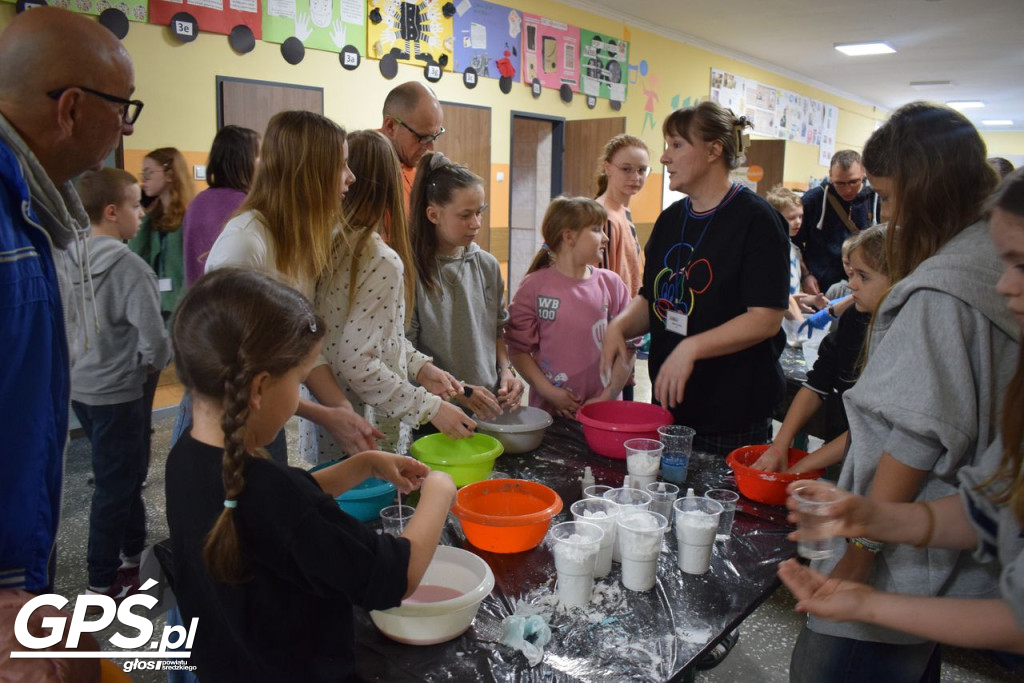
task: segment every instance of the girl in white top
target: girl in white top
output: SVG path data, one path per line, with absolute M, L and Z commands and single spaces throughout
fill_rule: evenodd
M 448 375 L 412 346 L 404 334 L 406 319 L 412 310 L 415 287 L 415 270 L 407 228 L 399 161 L 390 142 L 378 131 L 368 130 L 348 134 L 349 164 L 360 179 L 350 188 L 342 208 L 341 230 L 336 234 L 333 269 L 321 280 L 315 300 L 318 314 L 327 322 L 328 330 L 322 353 L 357 412 L 363 413 L 386 435 L 383 450 L 406 453 L 412 428 L 429 421 L 437 428 L 455 439 L 471 435 L 473 424 L 463 411 L 431 391 L 447 395 L 455 388 Z M 342 449 L 322 426 L 314 436 L 304 431 L 300 446 L 304 453 L 315 448 L 317 459 L 322 462 L 340 457 Z M 378 233 L 388 223 L 391 248 Z
M 262 146 L 259 165 L 249 194 L 236 216 L 228 222 L 211 249 L 206 265 L 206 272 L 227 266 L 258 270 L 273 275 L 296 289 L 308 298 L 312 298 L 317 281 L 331 265 L 333 233 L 339 221 L 342 201 L 348 188 L 356 179 L 347 166 L 347 147 L 345 130 L 326 117 L 306 111 L 285 111 L 277 114 L 269 122 Z M 383 436 L 355 411 L 322 359 L 305 381 L 318 403 L 302 400 L 296 414 L 323 426 L 351 452 L 376 448 L 375 439 Z

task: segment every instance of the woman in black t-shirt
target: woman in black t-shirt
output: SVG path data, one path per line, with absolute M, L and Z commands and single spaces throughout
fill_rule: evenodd
M 651 332 L 650 372 L 655 400 L 672 410 L 677 422 L 696 429 L 694 448 L 723 455 L 740 446 L 767 442 L 771 436 L 771 414 L 784 392 L 784 379 L 777 360 L 782 347 L 781 319 L 788 303 L 788 239 L 781 217 L 766 201 L 730 180 L 729 172 L 743 160 L 744 130 L 751 123 L 712 101 L 671 113 L 662 126 L 668 148 L 660 159 L 670 177 L 670 188 L 689 195 L 661 213 L 647 245 L 643 287 L 627 309 L 608 326 L 602 358 L 603 370 L 626 358 L 624 340 Z

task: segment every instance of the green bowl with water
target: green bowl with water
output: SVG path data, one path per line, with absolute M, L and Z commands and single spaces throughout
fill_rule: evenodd
M 498 440 L 485 434 L 477 433 L 468 438 L 455 440 L 441 433 L 420 437 L 410 446 L 410 455 L 433 468 L 448 473 L 458 487 L 487 479 L 494 467 L 494 462 L 503 452 L 503 447 Z

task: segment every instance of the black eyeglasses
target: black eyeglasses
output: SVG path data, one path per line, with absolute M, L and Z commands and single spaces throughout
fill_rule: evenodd
M 67 90 L 74 88 L 101 98 L 107 101 L 120 105 L 121 109 L 123 122 L 127 125 L 133 125 L 138 118 L 144 105 L 143 101 L 137 100 L 130 100 L 81 86 L 68 86 L 47 92 L 47 96 L 55 100 L 59 99 Z
M 415 136 L 416 136 L 420 144 L 425 145 L 432 143 L 445 133 L 445 128 L 441 127 L 439 131 L 435 134 L 422 134 L 414 130 L 399 118 L 392 116 L 391 118 L 398 123 Z

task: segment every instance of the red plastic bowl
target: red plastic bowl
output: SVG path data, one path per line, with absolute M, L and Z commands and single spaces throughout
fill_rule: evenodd
M 727 458 L 727 464 L 732 468 L 740 493 L 745 497 L 755 501 L 779 506 L 784 505 L 787 497 L 786 488 L 792 481 L 821 478 L 825 472 L 822 468 L 798 474 L 789 474 L 778 472 L 768 472 L 748 466 L 754 462 L 768 449 L 769 445 L 755 445 L 742 447 L 731 452 Z M 788 454 L 788 467 L 794 464 L 808 455 L 806 451 L 790 448 Z
M 583 432 L 588 445 L 592 451 L 609 458 L 626 459 L 624 441 L 635 438 L 643 438 L 658 439 L 657 429 L 662 426 L 674 424 L 673 414 L 661 406 L 647 403 L 627 401 L 606 401 L 585 405 L 577 411 L 577 418 L 583 426 Z
M 497 553 L 517 553 L 536 547 L 545 537 L 552 518 L 560 512 L 563 506 L 562 500 L 554 490 L 537 482 L 514 479 L 491 479 L 468 484 L 458 491 L 456 503 L 451 510 L 459 520 L 468 541 L 478 548 Z

